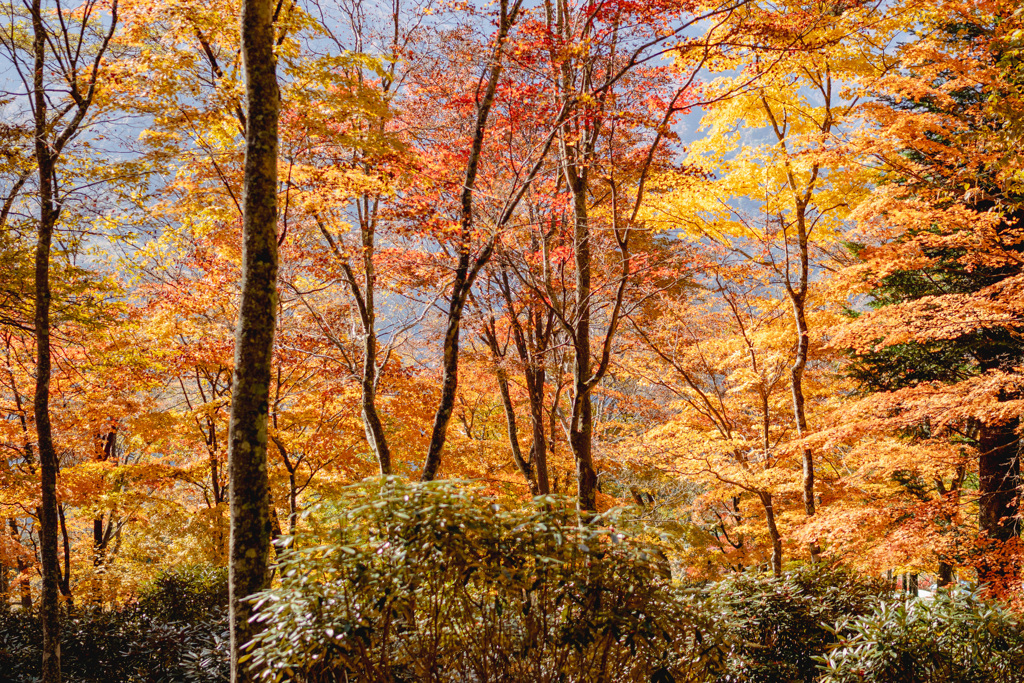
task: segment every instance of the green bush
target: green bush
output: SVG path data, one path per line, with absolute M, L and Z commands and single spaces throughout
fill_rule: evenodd
M 504 510 L 471 485 L 441 482 L 407 485 L 393 479 L 369 481 L 348 489 L 328 542 L 312 546 L 305 538 L 279 562 L 280 586 L 256 596 L 262 630 L 250 661 L 261 680 L 315 682 L 494 681 L 542 683 L 546 681 L 701 681 L 705 671 L 715 670 L 724 651 L 714 622 L 698 602 L 676 593 L 667 577 L 667 563 L 655 547 L 626 539 L 607 526 L 607 518 L 582 527 L 566 501 L 548 496 L 518 510 Z
M 983 600 L 973 593 L 958 589 L 953 591 L 941 591 L 930 601 L 917 599 L 884 603 L 868 614 L 839 622 L 837 630 L 845 633 L 835 648 L 820 659 L 826 670 L 820 680 L 824 683 L 872 682 L 933 683 L 1011 683 L 1024 681 L 1024 630 L 1018 617 L 995 604 Z
M 200 565 L 192 565 L 165 570 L 159 573 L 153 581 L 140 592 L 139 605 L 144 612 L 157 618 L 169 621 L 192 621 L 204 618 L 211 609 L 226 609 L 228 604 L 228 572 L 226 568 Z
M 132 605 L 111 611 L 103 611 L 97 608 L 77 608 L 61 619 L 61 661 L 64 680 L 70 683 L 221 683 L 229 681 L 228 625 L 225 611 L 215 608 L 209 610 L 203 619 L 188 622 L 159 620 Z M 0 611 L 0 680 L 32 683 L 41 679 L 41 628 L 37 613 L 24 610 Z
M 818 672 L 815 656 L 823 654 L 836 640 L 835 631 L 829 627 L 843 617 L 868 613 L 881 599 L 887 588 L 882 582 L 863 578 L 846 569 L 818 564 L 795 569 L 778 578 L 758 573 L 734 574 L 715 584 L 710 591 L 713 609 L 731 636 L 732 647 L 727 662 L 727 673 L 719 680 L 758 683 L 789 683 L 795 681 L 813 682 Z

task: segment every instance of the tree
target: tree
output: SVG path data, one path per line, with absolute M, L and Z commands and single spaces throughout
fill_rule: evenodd
M 61 162 L 68 147 L 88 128 L 101 82 L 103 63 L 118 22 L 118 6 L 116 0 L 108 8 L 92 0 L 71 11 L 60 4 L 44 7 L 41 0 L 34 0 L 27 7 L 27 20 L 31 26 L 32 46 L 29 55 L 22 55 L 16 34 L 22 27 L 13 13 L 4 42 L 31 112 L 36 182 L 34 194 L 39 206 L 35 249 L 33 326 L 36 345 L 36 377 L 33 404 L 41 493 L 39 516 L 43 583 L 41 610 L 43 625 L 43 680 L 47 683 L 60 681 L 58 526 L 57 475 L 59 466 L 50 417 L 51 343 L 51 250 L 67 197 L 61 189 Z M 12 205 L 5 203 L 5 218 Z
M 757 282 L 755 264 L 731 262 L 729 249 L 717 248 L 718 264 L 707 258 L 695 264 L 701 286 L 689 301 L 664 296 L 656 303 L 661 310 L 645 329 L 634 323 L 632 330 L 647 351 L 630 361 L 629 371 L 666 394 L 667 420 L 645 433 L 639 447 L 648 453 L 644 461 L 665 468 L 677 476 L 704 484 L 697 506 L 718 510 L 720 544 L 726 564 L 741 565 L 766 559 L 755 540 L 766 536 L 770 566 L 777 577 L 782 571 L 785 531 L 782 508 L 793 473 L 791 452 L 785 447 L 790 428 L 786 403 L 785 371 L 792 330 L 777 291 Z M 741 504 L 752 496 L 762 508 L 764 526 Z
M 255 627 L 251 620 L 253 608 L 247 597 L 267 587 L 271 524 L 267 456 L 269 397 L 274 336 L 277 308 L 277 225 L 279 93 L 274 48 L 277 36 L 274 27 L 275 4 L 270 0 L 243 0 L 241 18 L 241 40 L 246 89 L 245 108 L 245 157 L 242 223 L 243 244 L 241 301 L 236 335 L 229 441 L 229 457 L 231 527 L 229 576 L 232 682 L 252 680 L 243 659 L 244 647 L 251 640 Z
M 458 380 L 459 341 L 464 309 L 475 281 L 484 265 L 490 260 L 502 230 L 514 214 L 517 206 L 539 171 L 553 138 L 549 136 L 529 171 L 507 190 L 507 198 L 495 219 L 491 235 L 475 255 L 470 251 L 480 218 L 474 206 L 477 179 L 484 161 L 482 157 L 489 119 L 497 96 L 508 49 L 509 34 L 518 21 L 522 6 L 521 0 L 510 3 L 506 0 L 500 0 L 496 32 L 490 45 L 485 75 L 480 78 L 474 98 L 476 103 L 469 154 L 465 164 L 465 172 L 459 193 L 458 232 L 455 248 L 457 261 L 453 276 L 443 342 L 441 392 L 421 477 L 424 482 L 434 479 L 441 461 L 448 426 L 455 403 Z
M 647 229 L 641 217 L 648 177 L 664 160 L 673 124 L 682 113 L 711 102 L 696 96 L 694 85 L 704 67 L 726 54 L 745 50 L 732 21 L 739 21 L 746 2 L 670 3 L 656 11 L 627 2 L 582 3 L 558 1 L 544 3 L 542 49 L 552 85 L 550 98 L 570 110 L 558 125 L 558 187 L 565 192 L 568 221 L 572 225 L 573 295 L 567 306 L 558 306 L 552 291 L 545 294 L 572 348 L 574 360 L 569 436 L 577 470 L 578 502 L 581 511 L 596 511 L 597 476 L 593 458 L 593 408 L 591 395 L 609 370 L 615 336 L 622 319 L 624 294 L 636 276 L 630 251 L 630 237 Z M 614 295 L 601 325 L 604 333 L 594 349 L 594 280 L 596 234 L 610 233 L 619 271 L 609 286 Z M 671 55 L 673 67 L 652 66 L 656 60 Z M 586 50 L 574 51 L 574 45 L 586 45 Z M 639 101 L 630 100 L 630 89 Z M 601 222 L 591 226 L 598 214 Z
M 861 260 L 846 275 L 871 297 L 872 309 L 856 315 L 834 342 L 852 351 L 851 371 L 867 392 L 847 410 L 855 419 L 846 427 L 860 431 L 870 420 L 888 433 L 935 444 L 938 453 L 970 446 L 976 451 L 978 523 L 982 538 L 973 561 L 961 555 L 960 562 L 976 565 L 980 579 L 1002 592 L 1019 580 L 1018 535 L 1020 362 L 1020 299 L 1015 290 L 1022 266 L 1019 224 L 1024 217 L 1018 173 L 1020 157 L 1003 132 L 1013 125 L 1007 111 L 1019 108 L 1019 78 L 1013 69 L 1012 35 L 1020 19 L 997 2 L 977 9 L 949 1 L 922 26 L 919 38 L 905 47 L 900 56 L 900 68 L 878 84 L 882 97 L 869 107 L 876 130 L 864 148 L 876 164 L 878 187 L 858 210 L 863 239 L 856 249 Z M 952 489 L 937 479 L 936 492 L 956 507 L 964 499 L 952 459 L 943 476 L 954 481 Z M 954 508 L 939 519 L 951 519 L 957 514 Z M 917 476 L 916 468 L 900 476 Z

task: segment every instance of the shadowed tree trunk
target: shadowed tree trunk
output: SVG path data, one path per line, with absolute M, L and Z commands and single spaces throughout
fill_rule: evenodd
M 66 145 L 79 132 L 94 99 L 99 68 L 117 24 L 117 1 L 111 4 L 108 25 L 91 13 L 91 5 L 87 7 L 82 19 L 92 30 L 78 29 L 61 5 L 44 11 L 40 0 L 32 0 L 29 10 L 32 28 L 31 81 L 18 69 L 29 96 L 35 140 L 34 151 L 39 184 L 37 191 L 39 210 L 35 256 L 34 328 L 36 342 L 36 381 L 33 404 L 41 482 L 39 510 L 42 582 L 41 615 L 43 636 L 42 683 L 58 683 L 61 679 L 60 667 L 58 530 L 57 476 L 58 459 L 52 436 L 49 409 L 49 394 L 51 374 L 50 265 L 53 236 L 61 208 L 57 193 L 57 166 Z M 99 36 L 95 50 L 84 50 L 84 42 Z M 55 77 L 60 81 L 51 89 L 46 79 Z M 51 103 L 59 103 L 54 114 L 50 112 Z M 47 51 L 53 52 L 53 59 L 47 61 Z M 53 20 L 55 28 L 48 27 L 47 20 Z
M 979 460 L 979 527 L 984 536 L 995 542 L 1005 543 L 1019 536 L 1018 495 L 1020 483 L 1019 440 L 1016 431 L 1019 425 L 1018 418 L 1004 423 L 981 425 L 978 438 Z M 1009 559 L 992 559 L 978 567 L 979 581 L 997 588 L 1005 587 L 1014 579 L 1017 571 L 1017 563 Z M 993 558 L 1004 558 L 1002 553 L 993 553 Z
M 768 492 L 761 491 L 758 494 L 766 514 L 766 522 L 772 544 L 772 550 L 771 563 L 773 575 L 777 577 L 781 576 L 782 572 L 783 550 L 781 537 L 777 527 L 772 494 Z
M 1017 516 L 1018 508 L 1017 499 L 1020 472 L 1018 451 L 1019 441 L 1016 432 L 1019 420 L 1013 420 L 1006 423 L 993 425 L 982 425 L 979 434 L 979 476 L 980 482 L 979 525 L 989 538 L 1004 541 L 1014 538 L 1019 534 Z
M 34 397 L 34 412 L 41 479 L 41 496 L 39 509 L 42 583 L 41 600 L 41 616 L 43 636 L 42 683 L 56 683 L 61 680 L 58 590 L 59 586 L 57 498 L 56 493 L 58 462 L 53 442 L 49 411 L 49 388 L 51 373 L 50 328 L 50 311 L 51 297 L 49 271 L 53 229 L 57 218 L 52 185 L 56 161 L 48 143 L 47 100 L 43 80 L 43 71 L 45 67 L 46 31 L 43 25 L 40 0 L 34 0 L 32 6 L 35 62 L 34 69 L 34 88 L 35 150 L 39 181 L 38 195 L 40 206 L 35 257 L 35 307 L 34 324 L 36 340 L 36 381 Z
M 256 626 L 249 623 L 253 608 L 246 597 L 266 587 L 272 530 L 267 459 L 269 394 L 277 299 L 277 175 L 279 96 L 274 51 L 274 3 L 270 0 L 244 0 L 242 8 L 241 35 L 246 87 L 246 142 L 244 175 L 242 287 L 240 311 L 235 344 L 235 364 L 229 432 L 229 493 L 231 525 L 229 551 L 229 591 L 231 639 L 231 678 L 234 683 L 253 680 L 246 666 L 239 662 L 243 647 L 252 637 Z

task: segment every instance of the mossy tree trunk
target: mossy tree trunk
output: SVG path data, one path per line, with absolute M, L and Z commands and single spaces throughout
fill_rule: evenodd
M 245 663 L 239 661 L 256 628 L 250 622 L 253 607 L 245 598 L 267 586 L 269 557 L 272 532 L 267 456 L 269 395 L 277 303 L 277 222 L 279 93 L 274 52 L 275 34 L 273 24 L 275 3 L 270 0 L 245 0 L 242 7 L 241 36 L 246 88 L 246 141 L 244 175 L 242 288 L 239 318 L 236 332 L 235 355 L 229 435 L 229 495 L 231 524 L 229 550 L 229 593 L 231 640 L 231 678 L 234 683 L 253 680 Z

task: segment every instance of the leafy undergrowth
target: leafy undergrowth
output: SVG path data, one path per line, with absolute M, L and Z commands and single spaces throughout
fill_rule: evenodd
M 94 607 L 72 607 L 62 618 L 61 666 L 64 680 L 73 683 L 222 683 L 230 680 L 228 663 L 227 576 L 224 570 L 200 567 L 188 567 L 163 573 L 141 595 L 139 601 L 113 610 L 104 610 Z M 36 611 L 14 610 L 0 613 L 0 680 L 34 683 L 41 677 L 41 627 Z
M 567 500 L 547 496 L 519 509 L 504 509 L 472 486 L 441 483 L 408 485 L 394 481 L 369 481 L 347 489 L 342 503 L 308 519 L 309 533 L 294 539 L 279 563 L 274 588 L 256 596 L 263 629 L 248 660 L 261 680 L 304 683 L 458 681 L 519 683 L 554 682 L 851 683 L 855 681 L 928 683 L 1024 681 L 1024 634 L 1017 615 L 968 591 L 940 592 L 932 602 L 897 599 L 880 582 L 829 566 L 798 567 L 778 578 L 748 571 L 705 586 L 682 586 L 669 577 L 668 562 L 657 546 L 624 536 L 607 515 L 581 526 Z M 110 611 L 76 607 L 63 620 L 62 666 L 67 682 L 216 683 L 229 680 L 225 571 L 190 566 L 160 575 L 135 603 Z M 7 681 L 38 681 L 41 637 L 37 617 L 29 611 L 0 612 L 0 670 Z
M 909 683 L 1011 683 L 1024 681 L 1024 625 L 1016 615 L 967 591 L 956 590 L 939 592 L 932 601 L 901 601 L 881 604 L 869 614 L 840 621 L 836 630 L 845 634 L 836 647 L 819 659 L 827 668 L 821 683 L 885 682 L 898 681 Z
M 405 485 L 393 480 L 368 482 L 348 490 L 347 499 L 327 535 L 329 542 L 307 546 L 305 538 L 281 563 L 281 585 L 258 596 L 260 617 L 265 626 L 251 661 L 265 681 L 359 681 L 655 681 L 697 680 L 705 671 L 718 670 L 726 652 L 723 629 L 701 600 L 673 588 L 666 559 L 655 546 L 622 537 L 604 517 L 579 526 L 574 511 L 563 498 L 543 497 L 520 509 L 503 509 L 472 486 L 447 484 Z

